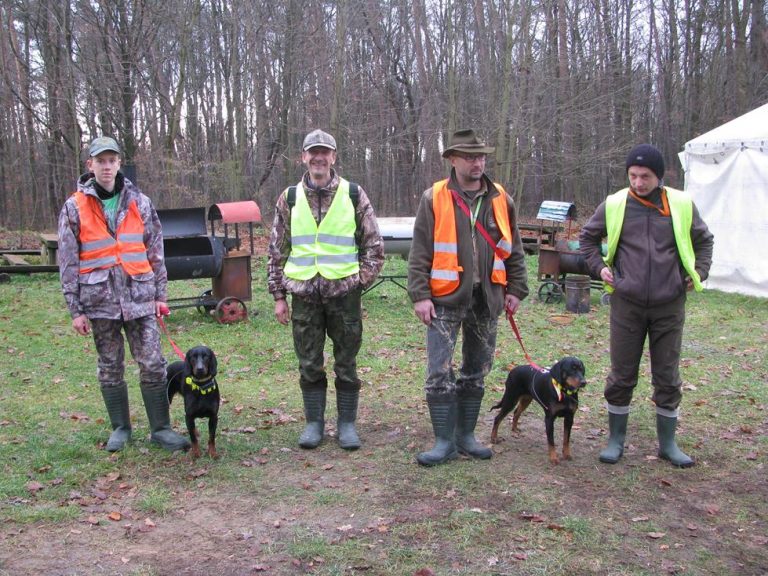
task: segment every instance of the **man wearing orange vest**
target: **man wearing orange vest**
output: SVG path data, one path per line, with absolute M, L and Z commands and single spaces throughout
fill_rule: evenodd
M 528 291 L 523 245 L 518 231 L 515 206 L 501 185 L 492 181 L 485 173 L 486 156 L 495 151 L 478 138 L 473 130 L 458 130 L 453 135 L 450 146 L 442 153 L 452 165 L 450 177 L 436 183 L 423 193 L 417 212 L 408 266 L 408 290 L 416 315 L 427 327 L 427 371 L 425 392 L 436 442 L 432 449 L 417 455 L 418 464 L 431 467 L 456 458 L 459 453 L 478 459 L 491 459 L 492 451 L 475 440 L 474 432 L 484 393 L 484 378 L 490 371 L 495 350 L 498 317 L 505 309 L 514 315 Z M 452 360 L 459 330 L 463 330 L 462 361 L 457 375 L 452 368 Z
M 188 449 L 190 445 L 188 440 L 171 429 L 165 375 L 166 362 L 162 354 L 159 331 L 156 319 L 165 308 L 167 281 L 160 221 L 150 199 L 120 172 L 121 150 L 114 138 L 100 136 L 90 143 L 87 170 L 78 180 L 77 189 L 64 204 L 58 220 L 58 255 L 62 289 L 75 332 L 83 336 L 92 332 L 98 356 L 98 379 L 113 430 L 105 447 L 110 452 L 120 451 L 130 439 L 132 434 L 127 385 L 124 379 L 125 367 L 123 330 L 128 341 L 131 352 L 139 366 L 141 391 L 151 429 L 150 440 L 168 450 Z

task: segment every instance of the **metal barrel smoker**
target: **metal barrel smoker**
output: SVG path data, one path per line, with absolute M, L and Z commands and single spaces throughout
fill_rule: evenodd
M 203 278 L 212 278 L 212 289 L 203 291 L 199 296 L 173 299 L 168 302 L 169 308 L 196 307 L 201 313 L 212 314 L 219 323 L 230 323 L 244 320 L 248 317 L 245 301 L 250 301 L 252 296 L 251 257 L 253 253 L 253 223 L 261 223 L 261 215 L 257 204 L 252 201 L 214 204 L 208 211 L 207 219 L 210 223 L 210 235 L 207 231 L 205 207 L 157 210 L 163 230 L 165 261 L 169 281 Z M 240 223 L 248 223 L 250 232 L 250 251 L 241 249 L 241 240 L 239 228 Z M 215 234 L 217 223 L 223 224 L 223 236 Z M 235 228 L 233 238 L 229 234 L 232 223 Z
M 384 245 L 384 249 L 385 255 L 399 256 L 407 261 L 412 242 L 415 217 L 378 217 L 377 221 Z M 408 280 L 406 275 L 386 274 L 380 274 L 375 282 L 365 290 L 368 292 L 385 282 L 390 281 L 406 291 L 407 287 L 404 283 Z
M 566 286 L 579 290 L 587 288 L 587 298 L 589 285 L 599 290 L 603 288 L 601 278 L 592 276 L 579 249 L 578 241 L 569 241 L 571 223 L 576 217 L 576 207 L 573 203 L 550 201 L 544 201 L 539 208 L 537 219 L 560 223 L 568 222 L 568 230 L 565 238 L 557 240 L 556 235 L 557 227 L 551 240 L 552 244 L 547 245 L 541 244 L 539 248 L 538 263 L 538 277 L 540 284 L 538 291 L 538 299 L 545 303 L 556 303 L 562 301 L 566 291 Z M 601 303 L 607 303 L 608 294 L 601 295 Z M 578 278 L 572 278 L 569 282 L 567 274 L 578 275 Z M 579 302 L 574 304 L 579 309 L 573 311 L 581 311 Z

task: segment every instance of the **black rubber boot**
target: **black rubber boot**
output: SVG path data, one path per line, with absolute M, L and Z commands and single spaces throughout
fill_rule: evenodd
M 107 409 L 111 424 L 113 430 L 106 444 L 106 450 L 110 452 L 115 452 L 121 450 L 131 439 L 132 431 L 131 426 L 127 386 L 124 381 L 113 386 L 101 386 L 101 392 Z
M 668 417 L 657 414 L 657 433 L 659 445 L 658 457 L 670 461 L 674 466 L 682 468 L 688 468 L 695 464 L 694 460 L 679 449 L 676 443 L 675 438 L 677 421 L 677 417 Z
M 338 441 L 341 448 L 348 450 L 355 450 L 361 447 L 361 442 L 355 427 L 359 397 L 359 389 L 354 390 L 346 389 L 344 390 L 336 389 L 338 417 L 337 422 Z
M 456 395 L 452 394 L 432 394 L 428 393 L 426 397 L 433 429 L 436 441 L 433 449 L 418 454 L 416 458 L 418 463 L 425 466 L 434 466 L 454 459 L 458 457 L 455 441 L 455 433 L 457 409 Z
M 463 390 L 458 393 L 457 400 L 456 446 L 460 453 L 479 459 L 491 459 L 492 451 L 477 441 L 475 437 L 474 432 L 478 418 L 485 389 L 479 388 L 474 388 L 469 390 Z
M 185 450 L 190 448 L 190 441 L 185 437 L 178 434 L 171 428 L 167 390 L 165 382 L 142 383 L 141 392 L 150 426 L 150 442 L 157 444 L 168 451 Z
M 306 422 L 306 426 L 299 439 L 299 446 L 306 449 L 315 449 L 322 441 L 324 433 L 324 415 L 326 404 L 326 387 L 310 386 L 312 387 L 302 387 L 302 393 Z
M 609 412 L 609 433 L 608 446 L 600 452 L 599 459 L 602 463 L 616 464 L 623 454 L 628 420 L 628 414 L 616 414 Z

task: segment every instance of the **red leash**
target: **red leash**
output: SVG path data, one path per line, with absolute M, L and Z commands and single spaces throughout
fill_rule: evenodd
M 185 355 L 182 351 L 172 339 L 164 321 L 163 317 L 170 314 L 170 310 L 166 305 L 160 309 L 161 315 L 157 317 L 157 321 L 172 347 L 181 360 L 185 360 Z
M 546 370 L 541 367 L 534 362 L 526 350 L 524 345 L 518 328 L 514 319 L 514 315 L 508 312 L 507 311 L 507 316 L 509 320 L 511 326 L 524 353 L 524 355 L 530 366 L 544 373 Z
M 524 353 L 524 355 L 530 366 L 544 373 L 546 370 L 537 365 L 531 358 L 525 348 L 513 315 L 507 311 L 507 317 Z M 502 261 L 504 256 L 493 242 L 490 235 L 479 221 L 474 225 Z M 471 220 L 471 216 L 469 208 L 456 191 L 451 189 L 451 193 L 455 201 L 459 207 Z

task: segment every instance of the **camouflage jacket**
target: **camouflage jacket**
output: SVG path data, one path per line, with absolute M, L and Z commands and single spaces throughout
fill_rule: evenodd
M 144 241 L 147 251 L 147 256 L 153 271 L 132 277 L 124 272 L 120 265 L 83 274 L 79 273 L 80 244 L 79 240 L 80 217 L 77 205 L 73 197 L 68 198 L 60 213 L 58 224 L 58 256 L 62 289 L 70 315 L 74 318 L 83 314 L 90 318 L 121 319 L 130 320 L 154 314 L 156 301 L 167 301 L 167 272 L 165 267 L 161 224 L 150 199 L 146 196 L 131 182 L 118 173 L 118 178 L 124 180 L 116 221 L 116 227 L 124 220 L 130 202 L 135 200 L 144 224 Z M 78 181 L 78 190 L 88 195 L 97 196 L 92 174 L 83 174 Z
M 359 255 L 359 273 L 339 280 L 330 280 L 318 275 L 307 281 L 301 281 L 289 278 L 284 275 L 284 266 L 291 252 L 291 216 L 285 190 L 278 198 L 269 246 L 268 281 L 268 289 L 276 300 L 285 298 L 287 293 L 312 301 L 322 301 L 344 295 L 358 286 L 365 288 L 373 283 L 381 270 L 384 260 L 384 249 L 383 242 L 373 208 L 364 190 L 360 186 L 358 200 L 355 213 L 356 219 L 356 232 L 355 237 Z M 308 175 L 304 174 L 303 181 L 309 206 L 318 224 L 326 214 L 334 198 L 339 182 L 339 176 L 333 170 L 331 182 L 325 187 L 318 189 L 311 186 Z

